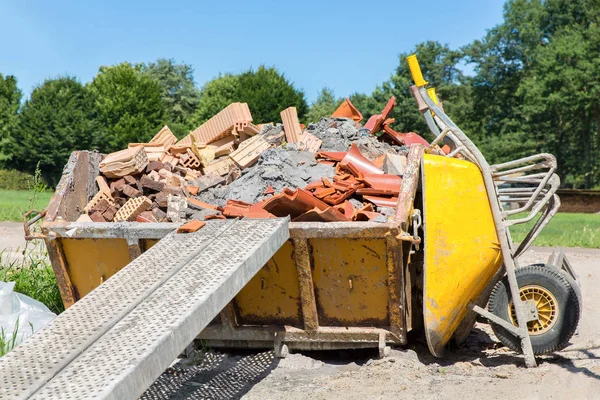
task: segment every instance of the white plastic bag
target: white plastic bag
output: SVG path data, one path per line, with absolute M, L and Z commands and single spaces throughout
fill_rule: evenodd
M 22 294 L 14 292 L 14 282 L 0 282 L 0 335 L 4 335 L 5 341 L 13 342 L 13 337 L 15 338 L 14 345 L 18 345 L 34 333 L 49 323 L 49 322 L 57 316 L 49 310 L 44 304 L 40 302 Z

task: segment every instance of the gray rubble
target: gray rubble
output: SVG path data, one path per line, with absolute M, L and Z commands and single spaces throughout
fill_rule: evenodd
M 244 201 L 250 203 L 257 203 L 272 196 L 263 194 L 271 184 L 276 193 L 281 193 L 285 187 L 293 190 L 297 188 L 304 188 L 307 184 L 319 180 L 323 177 L 333 180 L 334 168 L 330 165 L 317 163 L 313 154 L 305 151 L 290 150 L 293 146 L 286 148 L 275 148 L 269 149 L 262 153 L 255 165 L 242 171 L 242 176 L 227 186 L 218 186 L 199 193 L 197 198 L 205 202 L 223 207 L 228 199 Z

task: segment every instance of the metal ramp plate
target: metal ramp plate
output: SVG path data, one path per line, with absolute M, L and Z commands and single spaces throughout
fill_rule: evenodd
M 209 221 L 204 228 L 193 234 L 170 234 L 59 316 L 48 325 L 8 354 L 0 359 L 0 399 L 86 399 L 96 398 L 133 399 L 139 397 L 197 335 L 232 299 L 289 238 L 288 219 Z

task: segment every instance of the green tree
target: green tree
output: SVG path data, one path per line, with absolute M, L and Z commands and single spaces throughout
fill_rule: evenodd
M 464 107 L 466 99 L 465 90 L 466 86 L 460 84 L 464 79 L 463 74 L 457 66 L 463 54 L 459 51 L 452 50 L 447 46 L 434 41 L 427 41 L 416 45 L 413 52 L 399 54 L 399 66 L 389 80 L 376 87 L 372 95 L 372 99 L 367 99 L 359 95 L 355 95 L 350 98 L 364 116 L 366 121 L 371 115 L 380 113 L 391 96 L 396 96 L 397 105 L 391 116 L 396 120 L 392 127 L 396 130 L 402 132 L 414 131 L 431 139 L 433 138 L 427 135 L 428 130 L 422 116 L 419 112 L 415 101 L 410 91 L 410 87 L 413 83 L 406 59 L 411 54 L 416 53 L 418 57 L 425 79 L 429 82 L 429 87 L 435 87 L 439 98 L 443 100 L 445 111 L 460 123 L 460 117 L 457 111 Z
M 12 134 L 18 122 L 18 113 L 22 94 L 20 90 L 17 86 L 17 80 L 14 76 L 8 75 L 5 77 L 0 73 L 0 167 L 4 166 L 5 162 L 11 159 L 12 156 L 10 146 L 12 139 Z
M 194 115 L 192 121 L 195 127 L 200 125 L 205 122 L 231 103 L 237 101 L 239 94 L 239 80 L 237 76 L 230 74 L 223 74 L 205 84 L 201 90 L 200 99 Z M 256 116 L 253 115 L 256 121 Z
M 55 79 L 50 79 L 34 89 L 30 99 L 26 101 L 20 114 L 18 127 L 13 132 L 14 144 L 13 148 L 14 160 L 13 164 L 18 170 L 34 173 L 38 162 L 44 179 L 49 185 L 55 185 L 60 177 L 62 170 L 72 151 L 88 149 L 92 144 L 94 137 L 94 124 L 91 118 L 93 107 L 93 102 L 84 86 L 72 77 L 63 77 Z
M 311 104 L 306 120 L 309 122 L 318 122 L 321 118 L 325 118 L 330 116 L 339 106 L 344 99 L 336 99 L 336 98 L 332 90 L 326 87 L 321 90 L 315 102 Z
M 260 66 L 256 71 L 252 69 L 244 73 L 239 76 L 239 96 L 242 102 L 246 102 L 251 110 L 254 120 L 258 122 L 273 122 L 281 120 L 280 113 L 281 111 L 291 106 L 296 107 L 300 121 L 304 119 L 308 112 L 308 106 L 303 91 L 297 89 L 281 74 L 274 68 L 268 68 L 264 66 Z
M 600 2 L 596 0 L 512 0 L 505 3 L 504 22 L 490 30 L 483 40 L 477 41 L 465 49 L 469 61 L 475 63 L 476 74 L 472 83 L 473 113 L 481 119 L 472 118 L 471 123 L 479 131 L 486 142 L 485 148 L 494 162 L 542 151 L 555 154 L 558 161 L 558 171 L 563 181 L 581 187 L 591 187 L 600 182 L 600 167 L 597 161 L 600 157 L 600 109 L 598 104 L 600 67 Z
M 177 64 L 171 59 L 158 59 L 156 62 L 143 65 L 142 70 L 158 81 L 162 90 L 161 95 L 167 111 L 169 128 L 181 137 L 193 128 L 192 124 L 190 120 L 198 104 L 200 92 L 194 83 L 193 74 L 193 68 L 187 64 Z
M 297 89 L 281 74 L 274 68 L 269 68 L 262 66 L 255 70 L 251 69 L 238 75 L 227 74 L 220 76 L 214 80 L 209 82 L 202 88 L 200 100 L 193 120 L 197 126 L 204 122 L 228 105 L 233 102 L 244 102 L 248 104 L 255 123 L 280 121 L 280 111 L 294 105 L 297 109 L 299 117 L 302 121 L 308 112 L 308 106 L 302 91 Z
M 167 115 L 162 98 L 162 89 L 158 81 L 142 71 L 142 67 L 138 65 L 134 66 L 129 63 L 123 63 L 115 66 L 101 67 L 98 74 L 88 86 L 90 91 L 94 98 L 96 117 L 100 131 L 98 147 L 102 152 L 110 152 L 126 148 L 129 142 L 144 142 L 150 139 L 167 121 Z

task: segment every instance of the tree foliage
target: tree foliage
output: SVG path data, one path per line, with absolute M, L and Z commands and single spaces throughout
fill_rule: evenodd
M 193 68 L 187 64 L 177 64 L 171 59 L 159 59 L 155 62 L 142 65 L 142 71 L 158 81 L 161 87 L 161 95 L 164 106 L 165 104 L 168 120 L 168 124 L 172 131 L 181 137 L 193 128 L 191 118 L 198 104 L 200 92 L 194 83 L 193 74 Z
M 600 182 L 600 167 L 597 160 L 600 156 L 600 106 L 597 101 L 600 89 L 600 2 L 596 0 L 512 0 L 505 3 L 504 22 L 490 30 L 483 40 L 475 42 L 465 49 L 469 62 L 475 63 L 476 75 L 471 83 L 473 115 L 483 117 L 470 119 L 471 127 L 479 132 L 485 143 L 482 147 L 493 161 L 510 157 L 514 158 L 542 151 L 555 154 L 558 161 L 558 171 L 563 181 L 578 187 L 592 187 Z
M 452 50 L 447 46 L 431 41 L 427 41 L 416 45 L 412 52 L 399 54 L 399 63 L 394 74 L 388 80 L 377 86 L 370 98 L 363 95 L 355 94 L 351 97 L 351 101 L 361 112 L 366 120 L 372 115 L 381 113 L 390 97 L 395 95 L 397 104 L 391 116 L 395 120 L 394 129 L 403 132 L 413 131 L 425 135 L 428 131 L 422 116 L 417 109 L 415 101 L 409 89 L 413 82 L 406 60 L 407 56 L 414 53 L 418 54 L 419 59 L 423 72 L 431 87 L 435 87 L 438 95 L 443 101 L 444 106 L 447 112 L 451 113 L 460 107 L 465 100 L 466 86 L 460 85 L 464 78 L 462 73 L 457 65 L 462 55 L 461 51 Z
M 308 122 L 318 122 L 322 118 L 329 117 L 337 108 L 342 103 L 343 99 L 336 99 L 336 98 L 333 92 L 330 88 L 326 87 L 322 89 L 314 103 L 311 104 L 309 111 L 306 118 Z
M 89 85 L 89 90 L 94 99 L 95 113 L 95 118 L 98 124 L 98 134 L 99 138 L 98 149 L 104 152 L 110 152 L 125 148 L 131 142 L 144 142 L 152 138 L 155 133 L 167 122 L 167 114 L 165 105 L 162 98 L 162 87 L 158 81 L 142 71 L 142 66 L 134 66 L 129 63 L 123 63 L 115 66 L 101 67 L 98 74 Z
M 296 106 L 300 120 L 304 118 L 308 111 L 308 106 L 302 91 L 297 89 L 281 74 L 274 68 L 269 68 L 262 66 L 255 70 L 251 69 L 238 75 L 225 74 L 209 82 L 202 88 L 200 100 L 194 118 L 195 125 L 200 125 L 232 102 L 247 102 L 255 123 L 268 122 L 275 122 L 280 120 L 280 112 L 290 106 Z
M 95 130 L 92 117 L 93 102 L 83 85 L 72 77 L 63 77 L 55 79 L 50 79 L 34 89 L 29 100 L 23 105 L 19 120 L 19 127 L 13 131 L 13 160 L 12 165 L 22 171 L 33 173 L 39 163 L 45 181 L 52 185 L 57 183 L 62 170 L 72 151 L 80 149 L 88 149 L 92 147 Z
M 14 76 L 8 75 L 5 77 L 0 73 L 0 167 L 11 158 L 11 154 L 10 145 L 12 141 L 12 135 L 18 123 L 18 113 L 22 94 L 17 85 L 17 80 Z

